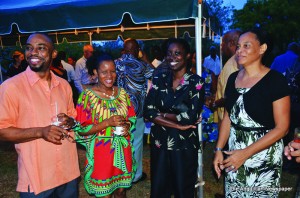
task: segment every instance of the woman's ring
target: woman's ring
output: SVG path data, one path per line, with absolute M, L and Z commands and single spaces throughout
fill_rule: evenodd
M 232 164 L 231 167 L 232 169 L 236 169 L 235 168 Z

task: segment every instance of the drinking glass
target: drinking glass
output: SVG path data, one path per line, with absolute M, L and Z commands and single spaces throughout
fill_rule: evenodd
M 300 143 L 300 127 L 296 127 L 294 131 L 294 142 Z

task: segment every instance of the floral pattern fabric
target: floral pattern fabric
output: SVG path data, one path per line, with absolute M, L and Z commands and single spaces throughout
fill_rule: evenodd
M 282 141 L 278 141 L 266 149 L 254 155 L 245 161 L 245 162 L 236 172 L 228 172 L 225 177 L 225 187 L 226 197 L 234 198 L 238 197 L 245 198 L 247 197 L 270 198 L 278 196 L 278 191 L 274 190 L 280 188 L 280 181 L 282 161 L 283 144 Z M 252 119 L 245 110 L 243 98 L 243 94 L 250 90 L 250 88 L 237 88 L 237 91 L 241 94 L 237 100 L 230 113 L 230 118 L 232 123 L 235 127 L 231 126 L 229 139 L 228 143 L 230 152 L 232 150 L 243 149 L 257 141 L 269 132 L 269 130 L 265 130 L 263 126 Z
M 75 128 L 76 141 L 83 145 L 86 149 L 86 160 L 84 181 L 84 185 L 88 193 L 100 197 L 108 195 L 114 192 L 118 188 L 126 188 L 130 187 L 135 174 L 136 167 L 134 158 L 133 157 L 133 149 L 132 145 L 136 119 L 134 108 L 131 104 L 129 97 L 123 88 L 118 88 L 118 94 L 116 98 L 112 99 L 106 99 L 102 98 L 90 89 L 87 89 L 80 95 L 76 109 L 77 111 L 77 120 L 81 123 L 81 127 Z M 109 127 L 93 135 L 87 136 L 80 136 L 77 132 L 85 133 L 91 129 L 93 125 L 101 122 L 109 118 L 114 115 L 123 115 L 131 124 L 130 133 L 127 137 L 116 135 L 114 133 L 116 127 Z
M 212 110 L 208 107 L 205 105 L 203 105 L 202 120 L 202 140 L 205 141 L 210 142 L 214 142 L 217 140 L 218 136 L 218 124 L 214 122 L 214 114 Z M 205 80 L 204 88 L 205 90 L 205 97 L 213 96 L 212 95 L 211 91 L 212 81 L 212 71 L 206 68 L 204 68 L 203 67 L 202 76 Z
M 204 79 L 190 72 L 184 75 L 177 88 L 173 90 L 173 75 L 162 74 L 154 77 L 152 86 L 150 89 L 145 102 L 144 117 L 150 121 L 151 121 L 161 113 L 169 113 L 176 114 L 176 117 L 179 123 L 183 125 L 195 124 L 200 115 L 203 106 L 204 96 L 204 91 L 203 87 Z M 199 149 L 199 142 L 198 129 L 190 129 L 183 131 L 176 129 L 177 128 L 166 127 L 152 123 L 150 136 L 151 144 L 155 144 L 157 148 L 169 150 L 192 149 Z M 180 110 L 176 106 L 186 106 Z

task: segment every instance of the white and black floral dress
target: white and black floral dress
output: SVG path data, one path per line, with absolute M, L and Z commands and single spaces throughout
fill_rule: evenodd
M 282 141 L 279 141 L 268 148 L 254 155 L 245 161 L 245 162 L 236 172 L 228 172 L 225 177 L 225 187 L 226 197 L 238 198 L 251 197 L 263 198 L 278 197 L 278 190 L 280 186 L 280 180 L 282 160 L 283 145 Z M 240 94 L 236 102 L 233 106 L 230 113 L 231 126 L 228 144 L 230 151 L 234 150 L 243 149 L 259 140 L 261 138 L 269 131 L 266 127 L 256 122 L 249 116 L 245 110 L 243 94 L 249 91 L 252 88 L 236 88 L 238 93 Z

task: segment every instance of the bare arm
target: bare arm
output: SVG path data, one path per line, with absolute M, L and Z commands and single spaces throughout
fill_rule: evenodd
M 216 149 L 217 148 L 223 149 L 228 140 L 230 132 L 230 128 L 231 122 L 229 118 L 228 112 L 225 109 L 224 116 L 224 117 L 221 123 L 218 140 L 216 145 Z M 219 179 L 221 175 L 221 170 L 223 169 L 223 165 L 222 165 L 224 158 L 223 154 L 221 150 L 217 150 L 219 151 L 215 151 L 215 155 L 213 163 L 216 174 Z
M 228 140 L 230 132 L 230 127 L 231 123 L 228 112 L 225 109 L 224 116 L 224 117 L 221 123 L 219 134 L 218 140 L 216 146 L 217 148 L 221 148 L 223 149 Z
M 92 128 L 87 132 L 79 132 L 78 131 L 79 135 L 85 136 L 94 134 L 99 132 L 100 131 L 105 129 L 110 126 L 122 126 L 126 124 L 126 121 L 124 117 L 122 116 L 117 115 L 113 116 L 108 119 L 104 120 L 101 122 L 92 126 Z
M 275 127 L 260 139 L 254 143 L 244 149 L 227 152 L 226 154 L 230 155 L 230 157 L 226 159 L 223 163 L 225 168 L 226 168 L 232 165 L 236 168 L 235 169 L 239 168 L 248 158 L 265 149 L 269 147 L 287 134 L 289 128 L 290 112 L 290 98 L 291 97 L 287 96 L 285 97 L 280 99 L 273 102 L 273 114 L 275 123 Z
M 31 141 L 37 139 L 42 138 L 47 141 L 51 142 L 55 144 L 61 144 L 61 138 L 63 133 L 68 133 L 68 131 L 60 127 L 51 125 L 51 126 L 44 127 L 26 128 L 24 129 L 20 128 L 12 127 L 1 129 L 0 130 L 0 140 L 6 141 L 10 141 L 16 143 L 21 143 Z
M 196 128 L 196 126 L 194 125 L 181 125 L 177 122 L 176 115 L 177 114 L 165 114 L 166 115 L 164 118 L 163 114 L 162 114 L 158 116 L 153 120 L 152 121 L 156 124 L 167 127 L 174 128 L 181 130 L 185 130 L 191 128 Z

